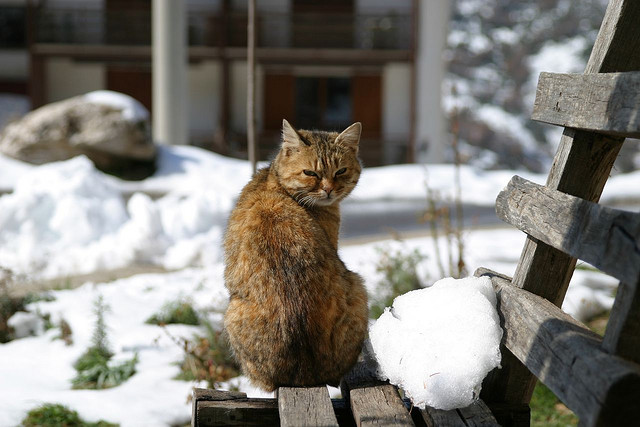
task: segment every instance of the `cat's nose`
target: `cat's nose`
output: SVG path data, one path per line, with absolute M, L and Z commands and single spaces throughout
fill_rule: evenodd
M 326 192 L 327 196 L 328 197 L 329 197 L 334 188 L 331 186 L 324 186 L 323 189 Z

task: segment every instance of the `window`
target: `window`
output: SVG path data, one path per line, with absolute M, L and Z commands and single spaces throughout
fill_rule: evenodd
M 352 116 L 351 87 L 351 79 L 340 77 L 297 77 L 295 83 L 295 123 L 300 128 L 318 128 L 328 130 L 340 130 L 351 124 Z
M 23 7 L 0 6 L 0 48 L 22 48 L 26 47 L 26 9 Z

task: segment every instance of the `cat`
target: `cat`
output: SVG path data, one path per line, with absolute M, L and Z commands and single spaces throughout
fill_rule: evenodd
M 346 268 L 337 253 L 340 221 L 339 202 L 347 196 L 357 184 L 361 171 L 358 155 L 361 124 L 356 122 L 341 133 L 317 131 L 296 130 L 284 119 L 280 151 L 268 168 L 260 169 L 242 191 L 230 216 L 224 241 L 225 259 L 225 284 L 231 297 L 223 320 L 234 355 L 253 384 L 267 391 L 273 391 L 282 386 L 297 386 L 338 385 L 342 376 L 357 362 L 367 330 L 368 314 L 367 296 L 362 277 Z

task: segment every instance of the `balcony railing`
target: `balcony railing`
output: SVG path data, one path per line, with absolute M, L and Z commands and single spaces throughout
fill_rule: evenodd
M 409 14 L 368 15 L 354 14 L 262 13 L 258 17 L 258 46 L 268 48 L 317 48 L 407 50 L 411 48 L 412 20 Z M 94 9 L 67 9 L 46 7 L 34 10 L 35 42 L 59 44 L 97 44 L 144 46 L 151 44 L 151 16 L 149 11 L 138 11 L 116 12 Z M 199 12 L 188 12 L 188 39 L 191 46 L 218 46 L 246 47 L 246 12 L 234 11 L 227 14 L 225 19 L 220 13 Z

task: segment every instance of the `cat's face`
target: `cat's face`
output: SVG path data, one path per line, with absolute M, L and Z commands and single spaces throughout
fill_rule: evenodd
M 283 125 L 283 140 L 281 149 L 276 159 L 276 165 L 279 182 L 291 196 L 303 206 L 328 206 L 345 198 L 353 189 L 357 183 L 361 172 L 361 166 L 357 156 L 361 129 L 361 123 L 355 123 L 339 134 L 335 132 L 310 131 L 302 130 L 296 131 L 285 119 Z

